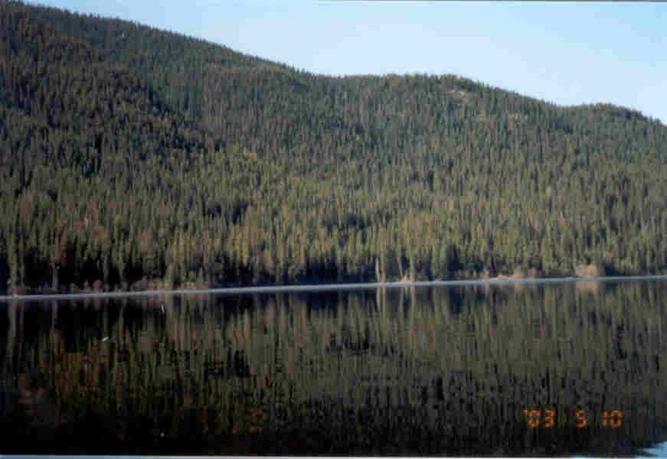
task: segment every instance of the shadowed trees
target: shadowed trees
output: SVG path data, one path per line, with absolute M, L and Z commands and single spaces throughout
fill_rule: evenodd
M 572 275 L 577 265 L 595 264 L 603 273 L 663 272 L 667 266 L 667 127 L 634 111 L 608 105 L 563 108 L 451 76 L 322 77 L 247 56 L 216 45 L 122 21 L 76 15 L 4 1 L 0 6 L 0 289 L 62 289 L 167 288 L 172 286 L 447 278 L 505 274 Z

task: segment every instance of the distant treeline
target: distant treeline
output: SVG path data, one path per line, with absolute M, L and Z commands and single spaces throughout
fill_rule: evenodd
M 446 278 L 509 275 L 571 275 L 577 265 L 594 264 L 601 273 L 651 273 L 667 271 L 667 127 L 636 112 L 609 105 L 563 108 L 452 76 L 322 77 L 240 54 L 223 47 L 126 22 L 75 15 L 57 10 L 0 1 L 0 290 L 167 288 L 175 286 Z

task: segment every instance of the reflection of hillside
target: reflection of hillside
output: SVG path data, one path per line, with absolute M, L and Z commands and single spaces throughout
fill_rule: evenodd
M 16 387 L 14 398 L 27 389 L 52 401 L 63 421 L 57 427 L 62 430 L 88 419 L 105 420 L 106 437 L 100 437 L 111 451 L 162 451 L 179 444 L 190 453 L 205 447 L 211 452 L 286 453 L 290 452 L 471 453 L 626 452 L 649 444 L 667 431 L 666 395 L 659 385 L 667 379 L 666 307 L 667 287 L 664 283 L 616 284 L 592 292 L 572 285 L 476 288 L 381 290 L 376 292 L 288 294 L 229 297 L 171 298 L 140 304 L 133 301 L 62 304 L 57 307 L 11 305 L 1 323 L 2 381 L 14 380 L 14 375 L 31 375 L 31 384 Z M 563 418 L 557 431 L 529 432 L 520 414 L 524 407 L 549 405 L 564 413 L 581 406 L 593 415 L 605 409 L 620 409 L 627 415 L 623 427 L 614 431 L 597 427 L 581 432 Z
M 599 294 L 602 289 L 604 289 L 604 283 L 599 281 L 583 280 L 585 281 L 579 281 L 574 284 L 578 292 L 587 292 L 593 294 Z

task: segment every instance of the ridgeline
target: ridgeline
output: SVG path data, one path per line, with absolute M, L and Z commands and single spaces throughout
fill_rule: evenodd
M 474 278 L 501 275 L 519 276 L 659 273 L 667 271 L 667 127 L 637 112 L 612 105 L 561 107 L 452 76 L 360 76 L 336 78 L 316 75 L 238 53 L 221 46 L 124 21 L 103 19 L 0 0 L 0 290 L 15 293 L 304 283 Z

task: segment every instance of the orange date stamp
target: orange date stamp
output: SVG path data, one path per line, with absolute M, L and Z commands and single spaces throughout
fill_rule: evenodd
M 607 428 L 616 429 L 620 428 L 623 423 L 623 412 L 620 410 L 603 410 L 597 417 L 588 413 L 583 409 L 575 409 L 572 418 L 577 429 L 582 429 L 596 425 Z M 559 421 L 556 408 L 530 408 L 522 411 L 528 426 L 531 429 L 551 429 L 559 425 L 563 425 Z

